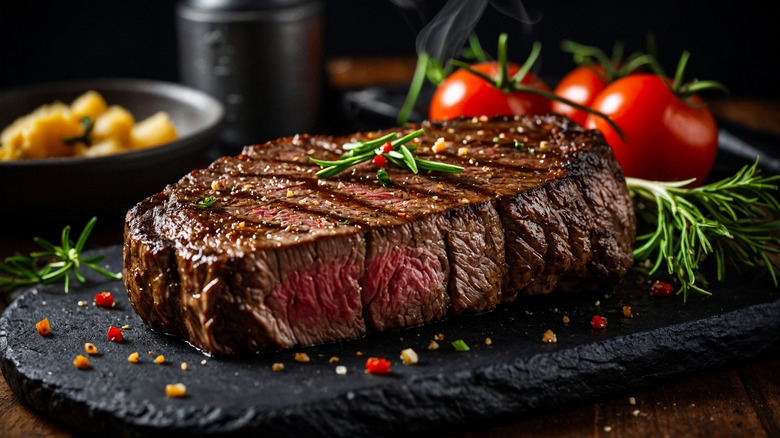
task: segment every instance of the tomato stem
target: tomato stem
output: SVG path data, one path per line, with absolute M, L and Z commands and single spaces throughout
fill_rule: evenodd
M 510 82 L 508 72 L 506 45 L 508 37 L 506 33 L 499 34 L 498 45 L 498 58 L 500 69 L 499 75 L 494 83 L 497 88 L 505 92 Z
M 584 45 L 568 40 L 564 40 L 561 44 L 561 50 L 572 53 L 574 61 L 577 65 L 590 68 L 604 83 L 608 84 L 628 75 L 643 66 L 655 63 L 655 58 L 650 55 L 638 53 L 633 53 L 624 60 L 624 45 L 618 41 L 613 48 L 612 58 L 608 58 L 606 54 L 598 47 Z M 592 66 L 597 63 L 602 68 L 602 72 Z
M 541 51 L 541 43 L 535 42 L 532 49 L 531 53 L 526 61 L 512 78 L 512 82 L 513 88 L 522 82 L 523 79 L 530 70 L 535 63 Z
M 728 89 L 722 84 L 716 81 L 709 80 L 703 81 L 695 79 L 687 83 L 683 83 L 685 71 L 690 55 L 689 51 L 684 51 L 678 63 L 671 89 L 672 93 L 688 105 L 696 108 L 700 108 L 704 105 L 698 105 L 689 100 L 693 95 L 701 91 L 718 89 L 728 95 Z
M 471 51 L 470 53 L 473 58 L 480 62 L 487 62 L 488 58 L 482 47 L 480 42 L 478 38 L 475 34 L 471 34 L 469 38 L 469 46 Z

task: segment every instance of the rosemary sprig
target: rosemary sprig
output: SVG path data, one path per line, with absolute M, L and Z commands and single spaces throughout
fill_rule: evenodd
M 640 201 L 636 210 L 639 218 L 645 221 L 653 231 L 637 237 L 637 245 L 634 251 L 635 260 L 655 260 L 649 274 L 654 273 L 664 265 L 670 275 L 676 276 L 681 286 L 677 291 L 686 301 L 690 290 L 709 296 L 708 291 L 696 284 L 697 277 L 704 281 L 699 272 L 700 264 L 711 254 L 715 259 L 718 281 L 723 281 L 727 265 L 731 264 L 736 268 L 762 268 L 768 271 L 777 287 L 780 267 L 770 254 L 780 252 L 780 239 L 776 233 L 780 228 L 780 205 L 771 192 L 779 189 L 775 183 L 780 179 L 780 175 L 764 177 L 757 173 L 758 160 L 751 166 L 745 166 L 731 177 L 695 188 L 685 188 L 692 180 L 676 182 L 658 182 L 626 177 L 627 185 L 637 201 L 646 200 L 656 205 L 642 208 Z
M 122 278 L 122 274 L 108 271 L 97 264 L 103 260 L 104 256 L 83 257 L 81 253 L 96 221 L 94 216 L 87 224 L 75 243 L 70 238 L 70 226 L 64 227 L 61 237 L 61 246 L 57 246 L 43 239 L 35 237 L 34 241 L 45 251 L 31 253 L 28 257 L 19 254 L 6 258 L 4 262 L 0 262 L 0 270 L 9 276 L 0 276 L 0 291 L 9 291 L 18 287 L 39 283 L 48 284 L 64 280 L 64 292 L 69 294 L 70 286 L 70 272 L 72 271 L 78 281 L 84 282 L 85 278 L 79 271 L 80 266 L 85 266 L 107 277 L 118 280 Z M 42 261 L 47 261 L 44 265 L 40 267 Z
M 318 178 L 323 179 L 333 176 L 361 163 L 371 160 L 380 168 L 377 172 L 377 179 L 387 188 L 392 182 L 386 171 L 382 168 L 387 161 L 417 174 L 420 169 L 448 173 L 461 173 L 465 168 L 454 165 L 421 159 L 412 154 L 417 150 L 417 146 L 406 144 L 423 133 L 424 129 L 420 129 L 399 138 L 399 133 L 391 133 L 373 140 L 362 142 L 361 141 L 344 144 L 342 148 L 346 150 L 338 160 L 321 160 L 310 157 L 310 161 L 323 168 L 315 174 Z

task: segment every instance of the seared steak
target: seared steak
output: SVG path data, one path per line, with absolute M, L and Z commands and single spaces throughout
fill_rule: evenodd
M 195 171 L 134 207 L 125 218 L 124 277 L 130 299 L 137 313 L 155 330 L 182 335 L 197 347 L 214 354 L 282 348 L 360 337 L 368 331 L 407 327 L 465 312 L 482 312 L 516 299 L 519 294 L 543 294 L 562 286 L 582 288 L 613 284 L 621 279 L 631 263 L 636 220 L 622 172 L 598 131 L 587 131 L 561 116 L 466 119 L 443 122 L 424 122 L 417 155 L 466 168 L 461 174 L 414 173 L 390 166 L 387 170 L 394 184 L 386 188 L 376 180 L 376 167 L 369 162 L 324 181 L 314 177 L 319 168 L 308 157 L 335 160 L 343 143 L 362 134 L 344 138 L 300 135 L 246 148 L 236 157 L 222 157 L 205 169 Z M 446 149 L 437 154 L 431 149 L 438 137 L 446 139 Z M 195 205 L 208 196 L 217 200 L 210 206 Z M 417 126 L 397 130 L 406 134 Z

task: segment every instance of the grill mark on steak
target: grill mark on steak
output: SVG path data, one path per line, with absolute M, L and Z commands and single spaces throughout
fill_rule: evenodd
M 416 154 L 424 159 L 463 165 L 463 174 L 414 173 L 391 166 L 387 169 L 395 185 L 385 189 L 376 180 L 376 167 L 367 162 L 325 181 L 315 178 L 317 168 L 307 158 L 337 159 L 347 138 L 296 136 L 245 148 L 238 156 L 221 158 L 204 170 L 193 171 L 160 194 L 143 201 L 128 213 L 125 234 L 125 281 L 133 307 L 153 329 L 183 335 L 199 348 L 215 354 L 282 348 L 363 336 L 368 331 L 406 327 L 465 312 L 482 312 L 518 298 L 518 294 L 547 293 L 557 286 L 593 287 L 618 281 L 631 263 L 635 220 L 622 173 L 598 132 L 587 131 L 559 116 L 519 118 L 469 119 L 425 123 Z M 202 210 L 191 203 L 208 195 L 218 199 L 211 207 Z M 431 147 L 439 136 L 446 139 L 446 151 L 434 154 Z M 515 140 L 524 143 L 523 151 L 515 148 Z M 417 127 L 401 128 L 403 134 Z

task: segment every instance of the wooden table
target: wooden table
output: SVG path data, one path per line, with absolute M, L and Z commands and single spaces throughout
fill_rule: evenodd
M 691 437 L 699 436 L 718 437 L 780 437 L 780 350 L 770 355 L 709 372 L 680 377 L 659 387 L 641 389 L 548 412 L 536 412 L 525 417 L 507 418 L 482 425 L 475 425 L 458 436 L 471 438 L 484 437 Z M 4 379 L 0 379 L 0 435 L 7 437 L 77 437 L 78 432 L 48 419 L 35 412 L 10 390 Z M 780 136 L 780 101 L 748 99 L 741 98 L 712 102 L 713 111 L 723 119 Z M 388 70 L 375 61 L 364 63 L 338 59 L 327 65 L 331 81 L 338 87 L 365 86 L 379 81 L 385 83 L 408 77 L 414 64 L 408 61 L 391 65 L 397 71 L 385 77 Z M 25 252 L 32 250 L 31 235 L 20 235 L 14 230 L 0 229 L 0 257 L 5 257 L 16 251 Z M 121 242 L 121 223 L 109 223 L 97 227 L 91 246 L 102 246 Z M 372 74 L 365 66 L 373 66 L 383 73 Z M 0 299 L 0 312 L 6 307 Z

